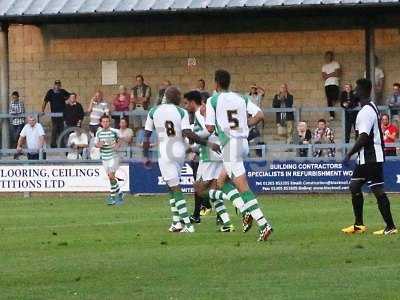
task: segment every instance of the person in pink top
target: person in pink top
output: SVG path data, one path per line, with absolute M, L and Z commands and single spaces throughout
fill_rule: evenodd
M 119 88 L 119 92 L 114 99 L 113 104 L 114 112 L 126 112 L 130 110 L 131 108 L 131 97 L 130 93 L 127 92 L 127 88 L 125 86 L 121 85 Z M 119 125 L 121 116 L 119 115 L 117 116 L 113 115 L 113 118 L 115 123 L 114 127 L 119 130 Z

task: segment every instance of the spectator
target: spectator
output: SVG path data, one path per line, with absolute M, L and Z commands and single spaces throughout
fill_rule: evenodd
M 277 112 L 276 115 L 276 119 L 277 129 L 278 135 L 282 135 L 286 136 L 286 141 L 288 144 L 293 142 L 293 134 L 294 112 Z M 292 108 L 294 100 L 292 95 L 288 92 L 287 84 L 283 84 L 280 88 L 279 93 L 274 96 L 272 106 L 273 104 L 273 108 Z
M 166 103 L 166 100 L 164 96 L 166 88 L 167 89 L 170 85 L 171 87 L 171 82 L 169 80 L 164 80 L 160 86 L 158 99 L 157 104 L 158 105 Z
M 17 144 L 20 132 L 21 132 L 25 124 L 25 119 L 24 115 L 25 113 L 25 109 L 23 101 L 19 99 L 19 93 L 16 91 L 14 91 L 11 96 L 11 100 L 9 104 L 10 124 L 10 126 L 11 148 L 15 148 Z
M 359 106 L 359 101 L 357 97 L 355 97 L 351 84 L 345 84 L 344 89 L 341 94 L 340 98 L 341 102 L 341 107 L 345 109 L 345 143 L 349 143 L 350 139 L 351 129 L 352 127 L 355 131 L 355 125 L 357 114 L 358 112 L 353 110 Z
M 109 115 L 110 110 L 109 109 L 109 105 L 105 99 L 104 100 L 103 94 L 101 91 L 97 91 L 92 99 L 91 98 L 90 104 L 88 109 L 88 113 L 90 113 L 90 119 L 89 128 L 91 133 L 95 136 L 97 130 L 100 124 L 100 117 L 104 115 Z
M 118 134 L 119 140 L 120 149 L 123 151 L 127 151 L 128 148 L 132 145 L 133 139 L 134 134 L 132 129 L 130 128 L 128 128 L 128 123 L 127 118 L 121 118 L 120 122 L 120 126 Z
M 151 88 L 144 83 L 144 79 L 142 75 L 137 75 L 136 78 L 137 85 L 134 87 L 132 89 L 133 109 L 137 112 L 141 113 L 141 115 L 135 116 L 133 118 L 134 127 L 135 131 L 140 128 L 144 127 L 147 115 L 147 111 L 150 104 L 151 92 Z
M 341 73 L 341 67 L 339 63 L 334 60 L 334 53 L 331 51 L 327 51 L 325 54 L 325 59 L 326 63 L 322 67 L 322 79 L 324 80 L 325 90 L 328 107 L 333 107 L 338 100 L 340 91 L 339 86 L 340 79 Z M 330 113 L 330 120 L 333 120 L 335 118 L 335 114 L 332 110 Z
M 384 80 L 384 73 L 382 69 L 378 67 L 379 63 L 379 59 L 375 54 L 374 58 L 375 64 L 375 72 L 374 70 L 375 76 L 374 92 L 375 94 L 375 103 L 378 105 L 384 105 L 383 100 Z M 364 72 L 364 78 L 366 78 L 366 72 Z
M 210 96 L 210 94 L 206 89 L 206 84 L 204 79 L 199 79 L 197 83 L 197 89 L 200 93 L 201 95 L 202 101 L 206 101 Z
M 262 101 L 264 97 L 265 94 L 265 90 L 261 87 L 259 87 L 255 84 L 254 84 L 250 86 L 249 96 L 251 101 L 260 108 L 262 108 Z
M 381 120 L 381 127 L 383 134 L 383 138 L 385 146 L 384 150 L 386 156 L 396 156 L 396 147 L 386 147 L 387 143 L 388 144 L 396 143 L 396 141 L 398 133 L 398 128 L 394 125 L 390 123 L 388 114 L 383 114 Z
M 23 145 L 26 144 L 27 152 L 27 156 L 29 160 L 39 160 L 39 152 L 43 149 L 45 141 L 45 134 L 43 128 L 41 124 L 36 122 L 36 118 L 30 114 L 27 119 L 28 123 L 24 126 L 20 134 L 17 145 L 16 149 L 18 153 L 21 153 Z
M 319 121 L 318 119 L 318 124 L 317 128 L 314 133 L 314 144 L 330 144 L 330 143 L 334 144 L 334 131 L 328 127 L 325 119 L 320 119 Z M 319 148 L 314 151 L 314 157 L 334 157 L 335 155 L 335 148 L 323 149 L 325 148 Z
M 46 93 L 42 107 L 42 112 L 45 112 L 46 107 L 48 102 L 50 102 L 50 107 L 51 113 L 64 113 L 66 102 L 70 95 L 70 93 L 63 89 L 60 80 L 56 80 L 54 83 L 54 87 Z M 62 116 L 60 117 L 52 117 L 51 145 L 53 148 L 57 147 L 56 141 L 61 132 L 64 130 L 64 120 Z
M 82 159 L 84 156 L 84 152 L 88 147 L 88 136 L 81 128 L 77 127 L 74 132 L 70 134 L 68 139 L 67 146 L 73 150 L 69 152 L 67 156 L 68 159 Z
M 397 118 L 400 108 L 400 83 L 394 83 L 393 86 L 393 91 L 392 95 L 388 98 L 387 102 L 390 109 L 390 110 L 392 117 Z
M 307 123 L 305 122 L 299 122 L 297 126 L 297 143 L 300 145 L 309 145 L 311 142 L 312 136 L 311 132 L 307 127 Z M 302 157 L 308 157 L 308 149 L 298 149 L 297 154 L 297 156 Z
M 113 115 L 112 118 L 113 118 L 115 123 L 114 127 L 118 129 L 119 129 L 119 126 L 121 115 L 123 115 L 123 112 L 127 112 L 130 110 L 131 100 L 131 96 L 127 91 L 127 90 L 125 86 L 121 85 L 119 88 L 119 92 L 116 96 L 113 102 L 114 112 L 116 113 L 120 113 L 117 115 Z
M 75 93 L 71 93 L 64 110 L 64 117 L 65 125 L 68 127 L 81 127 L 84 116 L 84 111 L 82 105 L 78 102 L 77 101 L 77 94 Z
M 153 130 L 150 137 L 150 154 L 149 158 L 152 160 L 156 160 L 158 156 L 157 153 L 157 135 L 155 131 L 156 130 Z M 143 148 L 144 137 L 145 133 L 144 127 L 138 130 L 136 137 L 136 146 L 140 148 Z M 139 152 L 142 153 L 142 151 Z

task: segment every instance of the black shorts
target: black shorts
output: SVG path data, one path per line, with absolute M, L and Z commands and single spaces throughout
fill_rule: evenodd
M 382 161 L 377 163 L 367 163 L 363 165 L 357 165 L 353 173 L 351 180 L 360 180 L 364 183 L 367 183 L 369 187 L 377 185 L 383 185 L 384 183 L 383 169 L 383 165 Z

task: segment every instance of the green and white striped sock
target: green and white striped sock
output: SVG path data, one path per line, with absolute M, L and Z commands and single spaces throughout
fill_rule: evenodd
M 175 225 L 180 222 L 180 218 L 179 216 L 178 209 L 176 208 L 174 196 L 171 192 L 170 194 L 170 198 L 172 198 L 169 200 L 171 212 L 172 214 L 172 224 Z
M 227 200 L 226 196 L 221 190 L 211 189 L 210 189 L 208 193 L 208 198 L 209 196 L 210 200 Z
M 245 191 L 247 192 L 242 193 L 242 197 L 244 202 L 245 202 L 244 207 L 245 211 L 248 211 L 257 223 L 259 227 L 260 231 L 261 231 L 270 224 L 268 222 L 259 207 L 258 202 L 255 195 L 250 191 Z
M 222 220 L 224 226 L 229 226 L 232 224 L 230 218 L 230 217 L 224 204 L 223 200 L 212 200 L 214 204 L 217 214 L 219 215 Z
M 242 215 L 245 211 L 245 207 L 244 205 L 245 203 L 236 187 L 230 183 L 225 183 L 223 187 L 222 186 L 222 190 L 226 196 L 227 199 L 232 202 L 235 207 L 239 209 L 240 213 L 242 213 Z
M 117 180 L 115 179 L 111 180 L 110 179 L 111 188 L 110 194 L 113 199 L 118 192 L 119 192 L 119 185 Z
M 185 200 L 182 192 L 180 191 L 173 193 L 175 201 L 175 207 L 176 207 L 181 220 L 183 220 L 183 221 L 187 227 L 191 227 L 192 225 L 190 221 L 186 205 L 186 201 Z

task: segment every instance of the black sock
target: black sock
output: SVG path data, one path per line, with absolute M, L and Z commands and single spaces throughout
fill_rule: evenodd
M 204 199 L 196 194 L 195 195 L 194 197 L 195 201 L 194 209 L 193 213 L 193 217 L 198 218 L 200 217 L 200 211 L 203 200 Z
M 358 192 L 360 193 L 356 193 L 352 194 L 352 200 L 353 210 L 355 218 L 355 225 L 364 225 L 363 220 L 363 207 L 364 201 L 362 192 Z
M 387 225 L 387 228 L 391 229 L 395 227 L 391 212 L 389 199 L 388 198 L 386 194 L 387 193 L 382 193 L 377 197 L 378 207 L 383 218 Z

